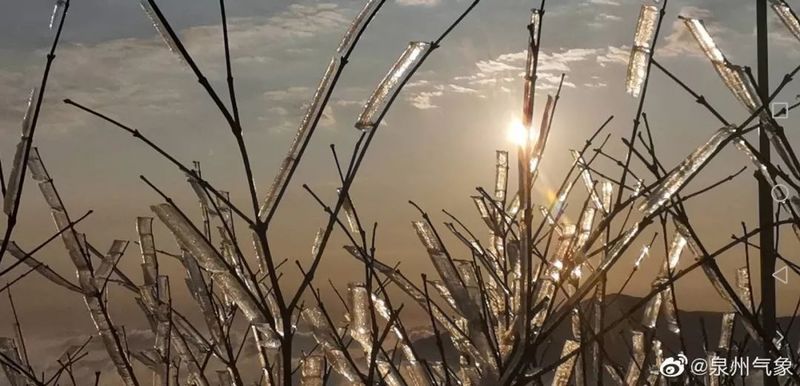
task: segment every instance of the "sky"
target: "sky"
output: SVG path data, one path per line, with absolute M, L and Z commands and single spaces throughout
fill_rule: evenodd
M 73 215 L 94 209 L 80 227 L 101 250 L 115 239 L 136 240 L 135 217 L 152 215 L 148 208 L 161 199 L 138 178 L 142 174 L 187 208 L 196 203 L 184 178 L 173 166 L 126 133 L 60 102 L 67 97 L 133 126 L 186 163 L 201 161 L 204 175 L 217 187 L 231 191 L 234 201 L 245 207 L 248 201 L 243 172 L 229 128 L 186 66 L 166 48 L 135 0 L 86 0 L 72 3 L 47 90 L 35 143 Z M 354 185 L 352 196 L 362 216 L 378 223 L 378 257 L 400 266 L 412 278 L 429 269 L 426 255 L 409 224 L 418 214 L 406 201 L 415 200 L 441 222 L 440 208 L 455 213 L 477 229 L 481 225 L 469 198 L 476 186 L 492 186 L 495 149 L 512 149 L 505 132 L 521 110 L 521 80 L 529 10 L 539 3 L 526 0 L 482 1 L 420 68 L 385 119 Z M 351 0 L 325 2 L 236 0 L 227 2 L 232 60 L 244 130 L 260 194 L 266 192 L 320 77 L 341 36 L 364 2 Z M 624 89 L 627 58 L 641 1 L 637 0 L 572 0 L 548 3 L 544 21 L 538 93 L 553 93 L 562 72 L 566 77 L 535 198 L 544 203 L 572 161 L 568 150 L 578 147 L 611 114 L 609 152 L 622 156 L 620 137 L 628 136 L 637 103 Z M 409 41 L 433 40 L 469 5 L 466 0 L 388 0 L 354 52 L 270 233 L 276 256 L 307 263 L 316 229 L 324 225 L 324 213 L 300 186 L 304 182 L 331 203 L 338 180 L 328 145 L 335 144 L 340 154 L 348 156 L 359 132 L 353 127 L 364 101 Z M 735 123 L 747 117 L 744 110 L 729 94 L 676 16 L 702 17 L 727 57 L 736 64 L 755 66 L 754 2 L 741 0 L 671 1 L 654 56 Z M 0 16 L 0 156 L 7 174 L 29 90 L 39 82 L 52 32 L 46 28 L 52 6 L 51 0 L 13 1 Z M 719 128 L 718 122 L 664 75 L 654 70 L 645 106 L 664 165 L 675 165 Z M 18 310 L 34 339 L 43 342 L 90 333 L 92 326 L 81 300 L 32 275 L 13 288 Z M 225 69 L 217 1 L 162 0 L 159 4 L 214 87 L 224 90 Z M 711 245 L 721 245 L 741 230 L 739 221 L 755 221 L 755 181 L 750 170 L 706 199 L 690 202 L 687 208 Z M 27 185 L 16 241 L 28 249 L 50 236 L 54 229 L 45 206 L 32 183 Z M 800 45 L 770 13 L 771 87 L 800 60 Z M 340 285 L 359 278 L 360 266 L 340 249 L 346 240 L 337 234 L 320 267 L 321 275 Z M 676 290 L 683 309 L 727 309 L 715 296 L 694 296 L 713 290 L 701 274 L 692 274 Z M 699 187 L 748 165 L 740 153 L 726 150 L 691 186 Z M 114 318 L 137 329 L 145 325 L 127 294 L 112 292 Z M 71 266 L 60 245 L 43 251 L 40 259 L 70 278 Z M 791 312 L 800 290 L 779 287 L 779 311 Z M 132 243 L 120 266 L 138 279 L 138 247 Z M 741 249 L 720 261 L 729 279 L 744 262 Z M 175 251 L 175 241 L 161 229 L 156 246 Z M 650 279 L 632 282 L 627 293 L 642 294 L 649 288 Z M 791 115 L 784 125 L 791 140 L 797 140 L 797 117 Z M 645 278 L 657 271 L 663 251 L 644 265 Z M 793 102 L 800 86 L 792 83 L 778 100 Z M 0 311 L 0 333 L 11 331 L 8 314 Z M 188 294 L 177 293 L 178 302 L 191 314 Z M 165 267 L 178 278 L 183 277 L 178 265 L 168 261 Z M 628 270 L 619 270 L 611 278 L 623 279 Z M 798 251 L 789 240 L 787 257 Z M 45 354 L 51 346 L 42 343 L 36 347 Z M 296 274 L 288 271 L 286 281 L 296 280 Z

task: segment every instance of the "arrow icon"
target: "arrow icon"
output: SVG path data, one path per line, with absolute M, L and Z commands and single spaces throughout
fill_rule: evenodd
M 775 271 L 772 275 L 775 279 L 779 281 L 783 284 L 788 284 L 788 266 L 783 266 L 783 267 Z
M 776 335 L 778 336 L 774 338 L 773 341 L 776 347 L 778 347 L 780 350 L 782 339 L 783 341 L 784 337 L 781 333 L 780 331 L 776 330 Z

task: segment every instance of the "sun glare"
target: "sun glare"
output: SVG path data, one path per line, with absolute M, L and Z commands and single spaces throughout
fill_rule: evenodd
M 520 120 L 514 119 L 511 123 L 508 132 L 507 136 L 509 141 L 518 146 L 526 146 L 527 129 Z

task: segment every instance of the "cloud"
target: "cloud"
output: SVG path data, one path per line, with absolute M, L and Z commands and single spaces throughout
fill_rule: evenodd
M 457 93 L 466 94 L 474 94 L 479 92 L 476 89 L 465 87 L 460 86 L 455 84 L 448 84 L 450 91 Z
M 154 122 L 180 116 L 203 122 L 214 110 L 207 108 L 209 102 L 188 67 L 174 54 L 169 51 L 154 31 L 150 38 L 123 38 L 91 44 L 64 44 L 59 48 L 49 86 L 42 124 L 44 133 L 87 127 L 87 115 L 58 102 L 67 97 L 116 116 L 148 119 Z M 312 5 L 291 5 L 272 16 L 229 18 L 229 34 L 241 105 L 257 99 L 251 83 L 275 79 L 276 71 L 290 72 L 294 66 L 286 63 L 306 62 L 304 48 L 341 31 L 349 24 L 349 11 L 334 4 L 323 3 Z M 207 25 L 187 28 L 177 33 L 205 75 L 224 96 L 225 63 L 221 59 L 222 45 L 219 25 Z M 0 70 L 0 100 L 8 101 L 0 111 L 0 128 L 18 127 L 26 95 L 40 75 L 41 66 L 26 66 L 25 68 Z M 284 115 L 288 119 L 297 118 L 300 103 L 293 99 L 279 100 L 282 96 L 275 94 L 268 107 L 283 107 L 289 114 Z M 267 65 L 275 70 L 266 72 Z M 290 105 L 275 105 L 286 102 Z
M 411 105 L 418 109 L 423 110 L 433 109 L 439 107 L 432 102 L 432 98 L 436 97 L 440 97 L 444 95 L 444 86 L 438 85 L 434 86 L 432 91 L 418 91 L 411 94 L 407 99 Z
M 599 55 L 596 58 L 597 63 L 604 67 L 608 64 L 621 64 L 625 65 L 629 62 L 630 48 L 631 47 L 627 46 L 617 47 L 609 46 L 605 54 Z
M 612 0 L 588 0 L 589 5 L 590 4 L 600 5 L 613 6 L 620 6 L 621 4 L 622 3 Z
M 407 6 L 421 6 L 430 7 L 438 5 L 442 1 L 438 0 L 396 0 L 396 3 L 400 5 Z
M 512 86 L 520 84 L 524 74 L 524 69 L 527 59 L 527 51 L 520 51 L 501 54 L 496 57 L 475 62 L 476 70 L 472 73 L 453 76 L 450 81 L 435 81 L 428 79 L 418 80 L 408 84 L 409 91 L 414 90 L 406 100 L 416 108 L 424 110 L 438 108 L 435 100 L 449 94 L 458 94 L 486 98 L 497 92 L 507 93 L 512 91 Z M 592 68 L 597 63 L 601 68 L 610 63 L 627 63 L 627 48 L 607 47 L 609 48 L 572 48 L 540 53 L 537 83 L 537 90 L 555 90 L 561 83 L 561 73 L 574 74 L 575 79 L 568 75 L 563 82 L 562 87 L 576 88 L 576 80 L 583 84 L 590 84 L 594 88 L 605 87 L 605 83 L 592 80 L 582 80 L 583 77 L 591 76 Z M 581 71 L 572 71 L 579 66 Z
M 267 91 L 262 94 L 267 106 L 274 106 L 265 110 L 257 119 L 263 123 L 270 132 L 277 133 L 295 130 L 306 111 L 310 100 L 313 96 L 314 90 L 308 87 L 293 86 L 285 89 Z M 319 127 L 324 128 L 332 128 L 336 122 L 333 106 L 327 105 L 319 122 Z
M 705 57 L 697 43 L 681 19 L 676 19 L 672 24 L 672 28 L 669 34 L 664 39 L 660 46 L 656 48 L 658 55 L 666 57 L 682 56 Z M 702 19 L 711 35 L 719 45 L 721 35 L 722 37 L 727 31 L 725 27 L 712 22 L 712 12 L 707 9 L 690 6 L 684 6 L 678 11 L 678 15 L 685 17 Z

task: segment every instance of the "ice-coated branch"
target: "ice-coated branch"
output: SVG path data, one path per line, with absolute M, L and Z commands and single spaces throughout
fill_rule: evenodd
M 46 89 L 53 63 L 56 57 L 56 52 L 61 36 L 70 4 L 70 0 L 65 0 L 59 21 L 57 30 L 52 42 L 50 49 L 47 54 L 45 67 L 37 93 L 33 91 L 29 101 L 26 115 L 23 121 L 22 138 L 18 147 L 9 182 L 4 197 L 4 211 L 7 215 L 6 228 L 0 246 L 0 263 L 4 256 L 16 225 L 28 164 L 34 137 L 43 102 Z

